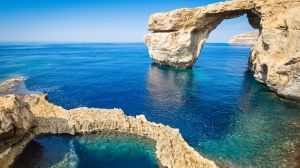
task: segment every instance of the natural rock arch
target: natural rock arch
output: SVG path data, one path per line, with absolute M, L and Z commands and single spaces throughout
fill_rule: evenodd
M 259 29 L 260 27 L 260 18 L 253 9 L 253 6 L 245 6 L 238 3 L 230 3 L 221 3 L 209 5 L 209 6 L 192 9 L 181 9 L 165 13 L 158 13 L 151 16 L 149 21 L 148 28 L 152 33 L 145 36 L 145 41 L 149 48 L 149 51 L 152 59 L 159 64 L 173 66 L 179 68 L 191 68 L 197 59 L 202 48 L 211 31 L 215 29 L 223 20 L 239 17 L 245 14 L 247 14 L 250 25 L 254 28 Z
M 179 68 L 191 68 L 197 59 L 202 48 L 210 32 L 218 26 L 223 20 L 238 17 L 247 13 L 249 24 L 254 28 L 259 30 L 259 36 L 249 59 L 249 69 L 254 72 L 254 77 L 260 82 L 264 83 L 272 90 L 283 96 L 296 100 L 300 100 L 300 17 L 296 17 L 300 10 L 300 4 L 299 0 L 234 0 L 232 1 L 218 3 L 202 7 L 189 9 L 178 9 L 170 12 L 153 14 L 149 20 L 148 29 L 153 32 L 145 36 L 145 41 L 148 47 L 150 55 L 154 62 L 164 65 L 173 66 Z

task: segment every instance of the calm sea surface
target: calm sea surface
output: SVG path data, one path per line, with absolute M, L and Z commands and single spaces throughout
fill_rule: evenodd
M 50 101 L 67 109 L 79 107 L 122 108 L 127 115 L 133 115 L 144 114 L 148 120 L 166 124 L 179 129 L 186 141 L 197 150 L 207 157 L 226 165 L 246 167 L 289 167 L 289 153 L 295 150 L 294 142 L 300 138 L 300 105 L 280 98 L 256 81 L 247 69 L 250 47 L 244 46 L 234 46 L 226 44 L 206 44 L 194 68 L 189 70 L 182 70 L 166 67 L 161 67 L 151 63 L 145 44 L 135 44 L 0 44 L 0 79 L 4 79 L 14 76 L 27 76 L 26 84 L 29 90 L 47 93 Z M 145 163 L 145 167 L 157 167 L 156 162 L 153 158 L 155 149 L 151 143 L 138 141 L 134 138 L 128 138 L 122 141 L 123 135 L 109 136 L 94 135 L 90 137 L 71 137 L 57 136 L 39 137 L 34 140 L 32 149 L 41 148 L 44 156 L 40 164 L 47 168 L 44 163 L 55 165 L 60 164 L 62 160 L 54 162 L 56 150 L 65 149 L 74 159 L 67 159 L 76 167 L 89 167 L 102 165 L 102 167 L 121 167 L 126 164 L 131 167 Z M 120 164 L 113 165 L 116 162 Z

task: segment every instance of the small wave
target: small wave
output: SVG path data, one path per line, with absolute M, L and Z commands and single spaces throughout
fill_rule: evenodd
M 61 91 L 61 87 L 57 86 L 54 86 L 50 87 L 34 87 L 33 90 L 37 91 L 35 92 L 47 93 L 60 92 Z
M 0 83 L 0 95 L 13 94 L 22 94 L 20 95 L 26 94 L 35 93 L 28 90 L 24 82 L 26 79 L 27 81 L 27 77 L 21 76 L 14 76 L 16 77 L 12 77 L 1 82 Z
M 78 164 L 79 160 L 79 158 L 75 151 L 73 141 L 71 141 L 70 144 L 70 148 L 69 152 L 65 154 L 63 160 L 56 164 L 50 167 L 53 168 L 76 168 Z
M 17 77 L 13 77 L 5 80 L 0 83 L 0 94 L 9 94 L 16 90 L 19 86 L 24 84 L 24 81 L 28 78 L 21 76 L 15 76 Z

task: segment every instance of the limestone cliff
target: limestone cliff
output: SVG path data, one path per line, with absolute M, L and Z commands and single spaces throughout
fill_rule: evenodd
M 153 32 L 145 36 L 145 42 L 148 47 L 150 55 L 154 62 L 164 65 L 172 66 L 180 68 L 191 68 L 197 59 L 202 48 L 210 32 L 218 26 L 223 20 L 237 17 L 246 14 L 250 25 L 254 28 L 259 29 L 259 36 L 251 52 L 249 63 L 249 69 L 254 72 L 254 75 L 257 80 L 265 84 L 272 90 L 281 95 L 294 100 L 300 100 L 300 18 L 298 14 L 300 10 L 300 0 L 232 0 L 234 1 L 223 2 L 197 8 L 187 9 L 178 9 L 170 12 L 153 14 L 149 20 L 148 29 Z
M 236 35 L 229 40 L 228 42 L 229 44 L 244 45 L 254 45 L 256 42 L 258 37 L 258 33 L 256 32 L 248 32 L 250 33 L 245 33 Z
M 10 146 L 16 143 L 22 139 L 25 134 L 29 131 L 33 124 L 33 116 L 29 109 L 28 105 L 26 103 L 18 101 L 10 97 L 5 98 L 7 99 L 0 99 L 0 153 L 4 153 L 9 151 L 10 150 Z
M 156 142 L 156 155 L 162 167 L 178 168 L 187 167 L 203 168 L 217 167 L 214 162 L 203 157 L 185 142 L 178 129 L 174 129 L 168 126 L 147 121 L 143 115 L 134 117 L 125 115 L 123 111 L 119 109 L 106 109 L 84 108 L 80 108 L 68 110 L 52 104 L 48 102 L 45 94 L 31 94 L 23 95 L 7 94 L 5 95 L 0 95 L 0 163 L 1 167 L 6 167 L 12 163 L 15 156 L 20 153 L 28 141 L 33 137 L 40 134 L 70 134 L 87 133 L 107 131 L 116 131 L 139 135 L 152 139 Z M 30 136 L 25 136 L 26 133 Z

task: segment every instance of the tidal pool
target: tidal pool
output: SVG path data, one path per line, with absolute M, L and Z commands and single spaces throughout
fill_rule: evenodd
M 100 168 L 108 168 L 106 167 L 115 168 L 127 167 L 134 168 L 157 168 L 158 164 L 155 152 L 155 142 L 149 139 L 143 137 L 121 133 L 99 133 L 101 134 L 82 135 L 78 136 L 58 135 L 45 135 L 34 138 L 26 147 L 22 154 L 18 156 L 12 168 L 46 168 L 50 167 L 55 168 L 91 168 L 95 167 Z

